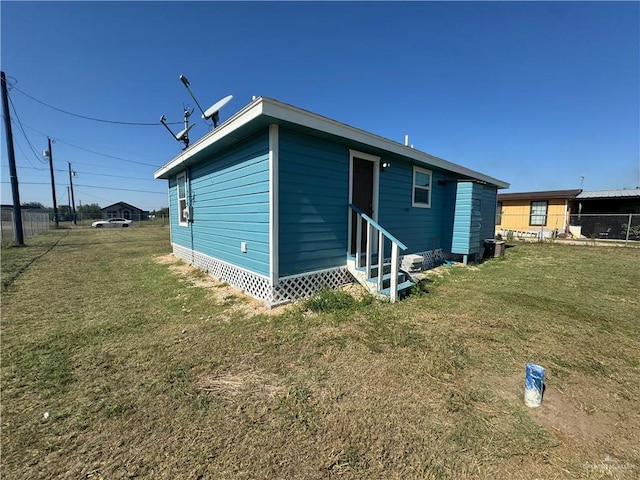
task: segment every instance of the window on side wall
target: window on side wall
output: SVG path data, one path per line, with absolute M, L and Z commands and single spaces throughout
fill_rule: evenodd
M 548 201 L 531 201 L 530 218 L 530 226 L 545 226 L 547 222 Z
M 497 202 L 496 215 L 496 225 L 501 225 L 502 221 L 502 202 Z
M 179 224 L 184 226 L 188 225 L 188 221 L 186 209 L 187 209 L 186 179 L 186 173 L 182 173 L 177 176 L 177 186 L 178 208 Z
M 412 207 L 430 208 L 431 196 L 432 172 L 422 168 L 414 166 L 413 169 L 413 180 L 412 203 Z

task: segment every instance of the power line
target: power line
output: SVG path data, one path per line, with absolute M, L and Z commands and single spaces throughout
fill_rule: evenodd
M 93 188 L 110 190 L 127 191 L 142 193 L 146 193 L 162 195 L 166 195 L 166 192 L 160 192 L 143 190 L 135 189 L 128 189 L 113 187 L 109 187 L 94 185 L 87 185 L 77 184 L 76 186 L 86 188 Z M 20 182 L 21 184 L 28 185 L 50 185 L 50 182 Z M 2 184 L 11 183 L 8 181 L 1 181 Z M 67 184 L 61 184 L 57 183 L 56 185 L 60 186 L 64 186 Z
M 100 122 L 104 123 L 125 125 L 136 126 L 155 126 L 159 125 L 159 122 L 150 123 L 142 122 L 130 122 L 109 120 L 92 117 L 74 113 L 55 107 L 33 97 L 17 87 L 14 84 L 12 89 L 18 91 L 30 99 L 47 107 L 65 114 L 87 120 Z M 183 122 L 173 122 L 170 124 L 180 124 Z
M 135 180 L 157 182 L 157 180 L 153 178 L 132 177 L 130 176 L 116 175 L 108 174 L 94 173 L 79 171 L 74 171 L 77 173 L 87 175 L 99 176 L 108 177 L 119 178 Z
M 32 130 L 38 133 L 46 138 L 51 138 L 57 142 L 61 142 L 74 147 L 83 148 L 78 145 L 72 143 L 68 140 L 45 133 L 27 124 L 23 123 L 23 126 L 28 129 Z M 100 149 L 109 148 L 102 145 L 96 145 L 84 144 L 92 147 Z M 137 154 L 137 152 L 127 152 L 130 153 Z M 127 159 L 121 159 L 127 161 Z
M 110 202 L 111 200 L 91 194 L 86 191 L 82 189 L 78 189 L 79 193 L 79 195 L 81 194 L 84 196 L 88 196 L 94 199 L 95 199 L 106 202 Z
M 21 122 L 14 105 L 10 97 L 8 97 L 9 103 L 11 107 L 16 118 L 17 123 L 31 150 L 38 161 L 42 163 L 47 163 L 41 159 L 34 148 L 25 132 Z
M 66 141 L 59 139 L 55 139 L 59 142 L 81 150 L 89 152 L 94 154 L 103 156 L 109 158 L 120 160 L 127 162 L 139 164 L 156 168 L 158 168 L 157 165 L 145 163 L 111 155 L 98 152 L 82 147 L 78 146 Z
M 150 191 L 134 189 L 128 189 L 111 187 L 107 187 L 91 185 L 86 185 L 78 184 L 77 187 L 94 188 L 105 189 L 110 190 L 127 191 L 143 193 L 146 193 L 162 195 L 166 195 L 166 192 L 162 192 Z
M 121 157 L 114 156 L 95 151 L 72 143 L 67 140 L 57 137 L 49 135 L 27 124 L 23 124 L 23 126 L 36 132 L 44 136 L 45 137 L 49 137 L 56 141 L 78 149 L 82 150 L 99 155 L 114 159 L 121 160 L 127 162 L 140 164 L 146 166 L 150 166 L 156 168 L 160 167 L 158 165 L 152 164 L 136 161 Z
M 108 174 L 96 173 L 74 170 L 75 173 L 86 175 L 98 176 L 118 178 L 128 179 L 133 180 L 148 181 L 157 182 L 157 180 L 152 178 L 136 177 L 129 176 L 123 175 L 118 175 Z M 47 170 L 43 168 L 38 168 L 33 166 L 31 167 L 21 167 L 24 169 L 33 169 L 41 171 Z M 54 169 L 55 172 L 67 172 L 67 170 L 61 169 Z M 2 167 L 6 167 L 3 164 Z
M 44 171 L 47 169 L 45 168 L 39 168 L 34 165 L 29 159 L 27 155 L 23 149 L 22 148 L 20 144 L 14 136 L 14 142 L 29 164 L 33 166 L 29 167 L 20 167 L 23 169 L 34 169 L 40 171 Z M 8 169 L 8 164 L 7 167 Z

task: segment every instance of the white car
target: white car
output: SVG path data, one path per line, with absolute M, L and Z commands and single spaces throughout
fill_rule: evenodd
M 110 218 L 112 219 L 101 221 L 97 221 L 92 223 L 92 227 L 96 228 L 111 227 L 129 227 L 133 223 L 132 220 L 121 218 Z

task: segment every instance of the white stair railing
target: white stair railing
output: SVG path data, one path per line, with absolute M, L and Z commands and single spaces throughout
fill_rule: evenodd
M 378 291 L 383 290 L 384 272 L 385 244 L 385 238 L 390 240 L 391 244 L 390 301 L 395 302 L 398 298 L 399 251 L 408 249 L 405 245 L 371 218 L 354 205 L 350 204 L 349 207 L 356 215 L 356 243 L 355 260 L 356 268 L 363 268 L 362 260 L 362 243 L 363 221 L 366 229 L 366 243 L 364 259 L 364 267 L 368 281 L 372 278 L 373 241 L 376 231 L 378 235 L 377 270 L 377 287 Z

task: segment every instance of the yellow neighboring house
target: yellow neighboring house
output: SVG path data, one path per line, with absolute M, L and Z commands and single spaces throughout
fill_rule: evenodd
M 554 234 L 569 233 L 570 216 L 575 204 L 575 198 L 582 190 L 561 190 L 498 194 L 497 199 L 496 232 L 504 235 L 511 230 L 517 237 L 529 236 L 541 236 L 548 237 Z

